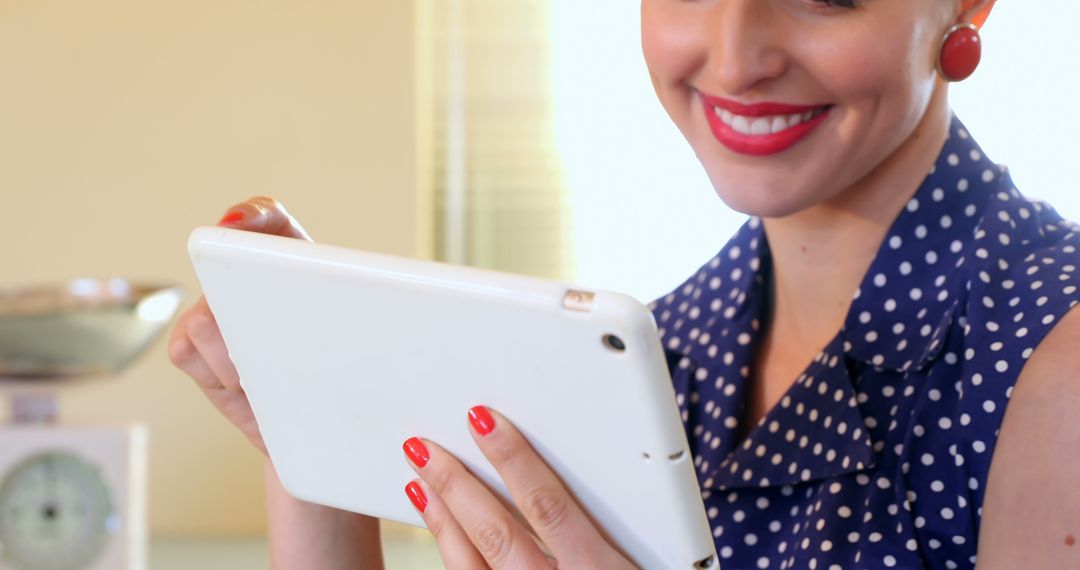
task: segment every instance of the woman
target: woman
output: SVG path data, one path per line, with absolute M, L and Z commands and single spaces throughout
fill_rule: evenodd
M 674 292 L 654 304 L 722 567 L 740 568 L 970 568 L 1080 568 L 1080 452 L 1080 355 L 1073 348 L 1080 335 L 1076 266 L 1080 264 L 1078 228 L 1015 191 L 1006 171 L 990 162 L 947 106 L 948 84 L 974 71 L 973 32 L 989 15 L 994 0 L 642 0 L 643 48 L 658 97 L 697 154 L 722 200 L 752 217 L 721 252 Z M 554 564 L 483 486 L 435 443 L 414 437 L 403 446 L 419 477 L 405 490 L 435 535 L 447 567 L 549 567 Z M 507 419 L 482 406 L 469 411 L 477 444 L 496 467 L 534 530 L 561 567 L 629 567 L 629 563 L 603 538 Z M 300 502 L 285 494 L 267 463 L 272 553 L 278 567 L 379 567 L 377 525 L 371 519 Z M 169 346 L 172 360 L 198 381 L 214 403 L 261 448 L 261 439 L 209 311 L 202 300 L 181 318 Z M 306 239 L 301 227 L 272 199 L 258 198 L 232 208 L 222 223 Z

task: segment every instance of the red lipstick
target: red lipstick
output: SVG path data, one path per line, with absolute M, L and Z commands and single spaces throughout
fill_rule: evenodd
M 766 156 L 780 153 L 790 148 L 805 138 L 828 117 L 833 105 L 795 105 L 771 102 L 766 102 L 749 105 L 699 92 L 707 119 L 714 135 L 720 143 L 733 152 L 753 156 Z

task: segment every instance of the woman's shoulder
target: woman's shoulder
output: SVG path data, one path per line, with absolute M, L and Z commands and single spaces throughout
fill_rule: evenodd
M 1074 524 L 1080 517 L 1080 493 L 1075 485 L 1080 478 L 1080 454 L 1075 453 L 1080 441 L 1080 372 L 1080 311 L 1070 311 L 1058 319 L 1030 355 L 1010 393 L 1009 401 L 999 432 L 987 478 L 978 556 L 980 567 L 995 568 L 1042 567 L 1074 567 L 1080 564 L 1080 550 L 1073 548 L 1080 533 Z
M 1006 351 L 1026 361 L 1040 342 L 1080 301 L 1080 226 L 1062 216 L 1048 204 L 1025 197 L 1009 184 L 991 195 L 965 253 L 968 264 L 961 270 L 966 295 L 957 323 L 962 326 L 969 361 L 973 353 Z

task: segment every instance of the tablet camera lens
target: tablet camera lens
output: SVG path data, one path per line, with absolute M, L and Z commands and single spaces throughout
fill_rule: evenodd
M 626 349 L 624 342 L 617 336 L 610 334 L 608 334 L 603 337 L 603 343 L 609 348 L 615 351 L 620 352 L 624 352 Z

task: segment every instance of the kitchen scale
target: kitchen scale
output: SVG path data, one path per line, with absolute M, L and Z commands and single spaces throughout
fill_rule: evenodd
M 0 291 L 0 391 L 7 393 L 12 403 L 9 424 L 0 424 L 0 570 L 143 570 L 146 566 L 146 428 L 142 425 L 65 425 L 58 422 L 56 391 L 63 386 L 118 374 L 144 352 L 172 319 L 181 301 L 180 288 L 143 286 L 120 279 L 77 279 L 63 286 Z

